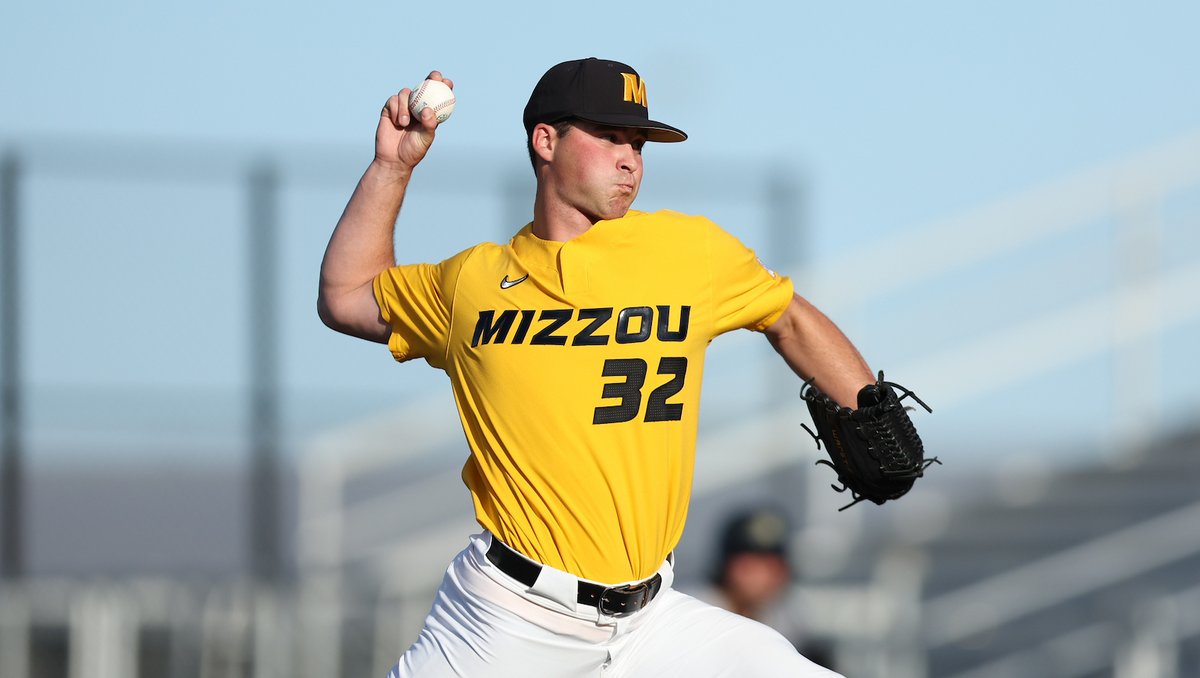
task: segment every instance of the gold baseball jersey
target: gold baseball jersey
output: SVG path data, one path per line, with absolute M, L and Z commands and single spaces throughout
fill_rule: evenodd
M 792 282 L 766 269 L 751 250 L 707 219 L 668 211 L 649 213 L 630 211 L 624 218 L 598 222 L 587 232 L 565 243 L 541 240 L 526 225 L 506 246 L 485 242 L 437 264 L 404 265 L 389 269 L 375 278 L 375 294 L 383 317 L 393 329 L 388 348 L 399 362 L 419 357 L 448 374 L 471 453 L 462 471 L 482 527 L 534 560 L 596 582 L 621 583 L 650 577 L 681 538 L 691 492 L 704 350 L 716 335 L 738 328 L 763 330 L 780 316 L 793 298 Z

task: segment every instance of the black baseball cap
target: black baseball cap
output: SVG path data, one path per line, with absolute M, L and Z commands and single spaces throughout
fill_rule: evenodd
M 557 64 L 548 70 L 537 83 L 524 110 L 523 121 L 527 135 L 531 134 L 535 125 L 539 123 L 552 124 L 572 117 L 597 124 L 646 130 L 648 140 L 658 142 L 680 142 L 687 139 L 686 133 L 670 125 L 649 119 L 645 83 L 634 69 L 623 63 L 591 57 Z
M 742 512 L 731 517 L 724 526 L 720 539 L 720 551 L 723 557 L 741 553 L 768 553 L 787 557 L 790 526 L 788 519 L 782 512 L 771 508 L 763 507 Z

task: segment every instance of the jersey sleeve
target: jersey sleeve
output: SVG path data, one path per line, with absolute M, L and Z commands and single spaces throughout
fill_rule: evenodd
M 709 240 L 716 308 L 715 329 L 718 334 L 742 328 L 758 331 L 765 330 L 781 316 L 791 302 L 794 292 L 792 280 L 767 268 L 752 250 L 726 231 L 712 223 Z
M 374 281 L 374 292 L 382 317 L 391 328 L 388 346 L 394 358 L 401 362 L 417 358 L 424 358 L 434 367 L 444 368 L 446 347 L 449 336 L 453 294 L 463 262 L 469 255 L 469 250 L 437 264 L 415 264 L 395 266 L 377 275 Z

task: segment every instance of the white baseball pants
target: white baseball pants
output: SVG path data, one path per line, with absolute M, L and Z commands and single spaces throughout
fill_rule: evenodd
M 498 570 L 485 556 L 492 537 L 487 533 L 472 536 L 469 544 L 450 564 L 419 637 L 388 674 L 388 678 L 559 678 L 598 677 L 611 678 L 726 677 L 733 678 L 766 677 L 839 678 L 837 674 L 806 660 L 783 636 L 766 626 L 692 598 L 671 588 L 674 572 L 668 562 L 659 570 L 665 581 L 656 599 L 640 611 L 621 618 L 608 617 L 593 607 L 576 603 L 576 578 L 565 572 L 544 566 L 533 587 L 527 587 Z

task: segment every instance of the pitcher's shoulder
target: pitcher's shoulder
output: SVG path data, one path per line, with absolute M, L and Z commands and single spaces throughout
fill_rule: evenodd
M 651 212 L 636 212 L 632 211 L 624 218 L 627 220 L 652 222 L 657 226 L 672 227 L 685 230 L 694 229 L 720 229 L 718 225 L 706 216 L 690 214 L 668 209 L 661 209 Z

